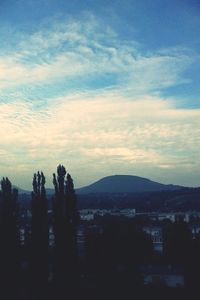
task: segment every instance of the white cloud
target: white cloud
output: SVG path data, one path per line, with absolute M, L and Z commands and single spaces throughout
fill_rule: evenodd
M 188 51 L 177 49 L 171 53 L 169 49 L 152 53 L 142 53 L 134 41 L 123 41 L 118 38 L 117 34 L 108 28 L 104 28 L 92 17 L 86 22 L 71 20 L 61 23 L 54 23 L 50 26 L 42 28 L 31 36 L 25 37 L 15 50 L 0 58 L 0 136 L 1 154 L 0 159 L 2 176 L 7 174 L 20 179 L 23 175 L 24 186 L 28 184 L 30 174 L 40 168 L 48 173 L 52 173 L 58 163 L 64 163 L 70 161 L 70 166 L 79 180 L 79 184 L 87 183 L 96 177 L 115 172 L 132 173 L 144 176 L 153 175 L 158 178 L 170 179 L 173 173 L 181 178 L 184 168 L 198 173 L 200 139 L 200 110 L 182 109 L 176 109 L 176 99 L 164 99 L 160 96 L 162 89 L 185 82 L 182 73 L 193 59 Z M 50 90 L 58 89 L 57 96 L 51 98 L 42 93 L 40 98 L 33 101 L 26 101 L 31 97 L 30 88 L 34 87 L 42 90 L 43 84 L 48 84 Z M 77 80 L 73 92 L 64 93 L 59 82 L 64 78 L 67 85 L 68 80 Z M 95 83 L 99 82 L 101 77 L 109 74 L 117 79 L 112 83 L 107 83 L 100 89 L 95 89 Z M 86 87 L 84 94 L 78 84 L 87 77 L 93 82 L 90 88 Z M 9 100 L 11 93 L 13 100 Z M 40 108 L 35 108 L 40 104 Z
M 131 148 L 133 149 L 122 147 L 109 147 L 111 148 L 106 147 L 98 148 L 94 147 L 94 148 L 85 149 L 82 151 L 83 155 L 84 155 L 98 159 L 111 159 L 112 161 L 117 160 L 122 161 L 120 162 L 126 161 L 129 163 L 133 164 L 138 163 L 149 163 L 154 164 L 155 162 L 157 163 L 160 159 L 160 155 L 154 151 L 150 150 L 150 151 L 142 149 L 137 149 Z
M 94 77 L 98 83 L 99 77 L 106 74 L 117 76 L 116 87 L 133 93 L 142 94 L 149 92 L 158 92 L 163 89 L 186 81 L 180 76 L 184 69 L 191 63 L 193 59 L 188 52 L 179 50 L 170 54 L 170 50 L 165 53 L 141 53 L 136 42 L 121 41 L 114 32 L 98 23 L 92 15 L 87 21 L 78 21 L 71 19 L 64 22 L 50 24 L 46 27 L 42 28 L 30 36 L 25 36 L 23 41 L 21 41 L 16 50 L 6 55 L 0 57 L 0 86 L 1 90 L 14 86 L 18 87 L 29 84 L 40 85 L 44 83 L 58 84 L 58 79 L 64 78 L 67 80 L 79 76 L 83 78 L 86 76 Z
M 88 94 L 84 96 L 77 95 L 71 98 L 68 96 L 54 100 L 48 108 L 39 112 L 34 111 L 32 105 L 26 103 L 0 104 L 0 121 L 1 149 L 2 147 L 1 157 L 4 167 L 1 172 L 11 165 L 22 165 L 25 170 L 34 170 L 40 168 L 45 169 L 50 175 L 58 162 L 69 161 L 72 168 L 79 174 L 86 172 L 88 166 L 95 168 L 97 174 L 101 173 L 103 168 L 111 173 L 117 168 L 135 173 L 155 168 L 170 172 L 184 168 L 194 169 L 197 163 L 200 144 L 200 128 L 199 124 L 200 110 L 182 110 L 174 109 L 172 104 L 162 99 L 150 97 L 143 100 L 139 99 L 134 101 L 127 100 L 120 95 L 105 94 L 97 96 Z

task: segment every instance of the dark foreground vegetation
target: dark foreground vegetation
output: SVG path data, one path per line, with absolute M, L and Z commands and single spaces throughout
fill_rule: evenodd
M 107 216 L 91 221 L 81 221 L 77 207 L 77 202 L 72 178 L 61 164 L 57 169 L 57 174 L 53 174 L 54 194 L 51 200 L 51 209 L 49 213 L 45 185 L 45 175 L 41 172 L 34 174 L 33 184 L 31 212 L 18 204 L 18 193 L 16 189 L 12 189 L 12 185 L 8 178 L 3 178 L 1 182 L 0 203 L 0 299 L 14 299 L 18 300 L 49 299 L 114 299 L 193 299 L 200 293 L 200 234 L 193 235 L 187 223 L 180 219 L 173 223 L 166 220 L 162 223 L 163 233 L 163 250 L 162 254 L 154 251 L 151 238 L 141 228 L 141 220 Z M 161 280 L 161 273 L 170 280 L 174 278 L 181 282 L 173 287 L 167 286 L 165 281 Z

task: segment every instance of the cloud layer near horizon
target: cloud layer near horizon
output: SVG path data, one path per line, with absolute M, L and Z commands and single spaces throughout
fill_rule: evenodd
M 131 101 L 116 95 L 108 93 L 94 97 L 94 95 L 88 96 L 80 95 L 72 97 L 68 96 L 57 99 L 46 109 L 40 111 L 40 113 L 34 111 L 32 104 L 0 104 L 1 124 L 0 130 L 1 138 L 1 151 L 2 173 L 20 166 L 18 172 L 28 173 L 32 170 L 43 168 L 47 173 L 51 173 L 59 162 L 69 163 L 72 170 L 81 177 L 83 170 L 92 169 L 97 173 L 96 177 L 119 170 L 143 174 L 152 172 L 159 179 L 159 171 L 155 172 L 155 168 L 170 173 L 186 170 L 194 170 L 199 168 L 198 155 L 200 130 L 199 128 L 200 110 L 188 110 L 176 109 L 164 100 L 152 97 Z M 83 178 L 81 183 L 87 182 L 87 178 Z

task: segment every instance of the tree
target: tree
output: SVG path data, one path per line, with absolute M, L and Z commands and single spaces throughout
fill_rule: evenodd
M 168 224 L 164 229 L 164 241 L 163 245 L 164 249 L 164 255 L 167 262 L 173 264 L 177 265 L 184 266 L 188 263 L 189 256 L 188 254 L 190 253 L 191 249 L 192 236 L 191 231 L 187 223 L 181 220 L 176 221 L 176 222 Z
M 33 181 L 32 204 L 32 236 L 31 259 L 31 264 L 32 282 L 33 292 L 39 291 L 39 293 L 45 292 L 45 288 L 47 284 L 48 276 L 48 205 L 46 196 L 45 183 L 45 177 L 43 173 L 38 172 L 34 174 Z
M 77 282 L 76 273 L 77 275 L 76 234 L 76 230 L 78 218 L 78 213 L 76 205 L 76 198 L 75 194 L 73 181 L 70 175 L 66 171 L 65 167 L 62 165 L 57 166 L 57 177 L 55 173 L 53 175 L 53 182 L 55 190 L 55 195 L 53 200 L 54 220 L 55 249 L 55 260 L 54 267 L 55 283 L 57 287 L 59 287 L 60 292 L 64 292 L 63 289 L 73 289 Z
M 12 189 L 12 185 L 7 177 L 1 180 L 0 205 L 0 237 L 1 241 L 0 254 L 0 281 L 1 285 L 0 292 L 4 294 L 6 291 L 7 297 L 11 297 L 15 294 L 16 298 L 19 269 L 19 243 L 18 220 L 18 208 L 17 204 L 18 192 L 16 189 Z M 12 289 L 8 288 L 12 285 Z M 5 298 L 5 294 L 1 298 Z

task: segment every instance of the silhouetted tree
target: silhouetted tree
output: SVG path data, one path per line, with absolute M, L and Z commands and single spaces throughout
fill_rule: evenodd
M 163 248 L 165 257 L 168 263 L 184 266 L 186 265 L 188 261 L 189 255 L 188 255 L 191 251 L 192 234 L 190 229 L 187 223 L 181 220 L 179 220 L 173 223 L 169 223 L 164 229 L 164 235 Z
M 18 209 L 17 202 L 18 192 L 16 189 L 12 189 L 12 185 L 7 177 L 1 180 L 0 205 L 0 237 L 1 241 L 0 252 L 0 285 L 1 283 L 0 291 L 2 299 L 8 299 L 14 295 L 17 299 L 17 293 L 19 274 L 19 243 L 18 220 Z
M 141 230 L 136 227 L 132 222 L 110 217 L 110 220 L 107 220 L 97 228 L 91 229 L 86 236 L 86 256 L 88 273 L 95 282 L 96 285 L 103 289 L 120 290 L 125 290 L 138 287 L 142 283 L 138 268 L 140 264 L 148 263 L 150 262 L 153 251 L 152 243 L 149 237 Z
M 56 285 L 64 293 L 63 289 L 73 290 L 77 282 L 77 265 L 76 232 L 76 227 L 78 219 L 78 214 L 76 204 L 76 198 L 74 188 L 73 181 L 70 175 L 66 171 L 65 167 L 60 164 L 57 168 L 57 176 L 53 173 L 53 182 L 55 190 L 55 196 L 53 200 L 54 214 L 54 223 L 55 245 L 55 252 L 54 277 Z
M 48 211 L 46 194 L 45 185 L 45 177 L 43 173 L 37 172 L 37 174 L 34 174 L 33 181 L 32 204 L 32 237 L 31 258 L 31 262 L 32 282 L 33 292 L 39 292 L 42 299 L 42 292 L 44 292 L 47 284 L 48 276 Z

